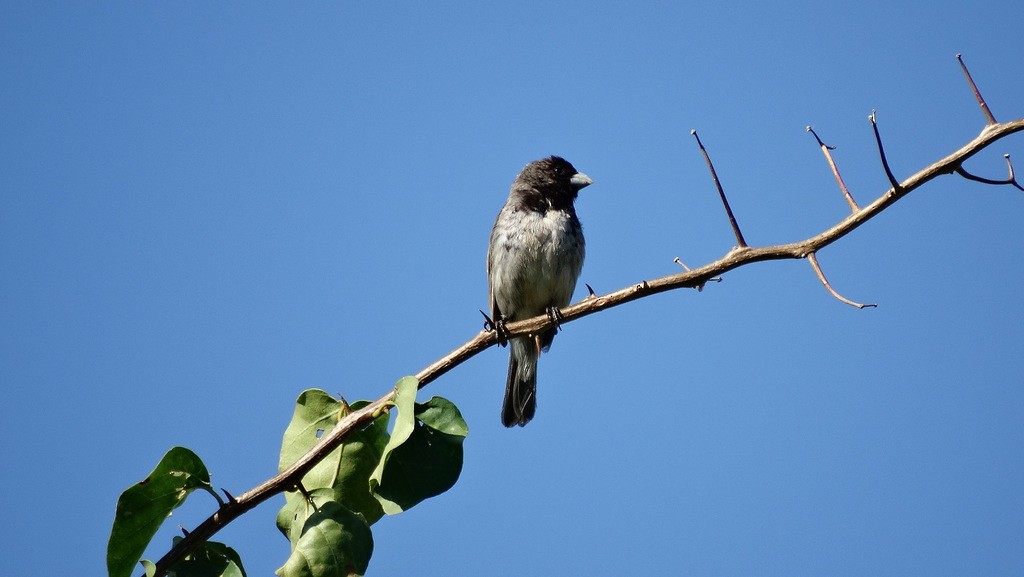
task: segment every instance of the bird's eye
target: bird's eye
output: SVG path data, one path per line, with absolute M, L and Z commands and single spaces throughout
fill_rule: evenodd
M 561 166 L 556 166 L 554 169 L 555 174 L 559 176 L 563 176 L 567 173 L 565 167 Z

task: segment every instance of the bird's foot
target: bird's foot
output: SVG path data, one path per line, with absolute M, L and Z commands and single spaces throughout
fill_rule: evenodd
M 557 332 L 561 330 L 560 322 L 564 317 L 559 308 L 553 306 L 547 308 L 546 311 L 548 318 L 553 321 Z
M 503 315 L 494 322 L 494 328 L 497 334 L 499 346 L 505 347 L 508 342 L 508 331 L 506 327 L 506 320 Z
M 487 332 L 495 331 L 497 333 L 498 343 L 500 346 L 505 347 L 508 342 L 508 332 L 505 326 L 506 322 L 504 315 L 496 319 L 492 319 L 481 310 L 479 311 L 484 318 L 484 330 Z

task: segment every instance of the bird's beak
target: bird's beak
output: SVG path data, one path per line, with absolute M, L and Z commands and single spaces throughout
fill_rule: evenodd
M 573 186 L 578 190 L 583 188 L 593 183 L 593 180 L 584 173 L 578 172 L 571 177 L 570 181 Z

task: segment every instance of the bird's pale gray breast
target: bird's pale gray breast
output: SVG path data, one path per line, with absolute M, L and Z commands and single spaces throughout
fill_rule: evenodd
M 585 243 L 579 220 L 568 211 L 550 210 L 544 212 L 516 209 L 505 206 L 504 225 L 495 229 L 489 257 L 492 275 L 501 276 L 491 280 L 494 297 L 502 313 L 513 321 L 541 314 L 550 306 L 563 307 L 569 304 L 577 280 L 581 271 L 585 254 Z

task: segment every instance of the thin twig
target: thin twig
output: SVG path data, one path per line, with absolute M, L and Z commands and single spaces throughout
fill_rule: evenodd
M 824 274 L 818 262 L 815 251 L 807 254 L 807 259 L 811 265 L 823 286 L 837 299 L 844 303 L 860 309 L 871 307 L 877 307 L 877 304 L 862 304 L 848 299 L 839 294 L 830 284 Z
M 851 212 L 856 212 L 861 209 L 854 200 L 840 174 L 836 164 L 831 154 L 831 150 L 835 150 L 835 147 L 827 146 L 820 138 L 814 130 L 812 126 L 808 125 L 805 130 L 809 132 L 814 136 L 826 158 L 834 177 L 844 196 L 851 208 Z
M 1009 175 L 1007 179 L 1001 180 L 994 180 L 974 175 L 967 172 L 961 165 L 954 170 L 957 174 L 969 180 L 992 185 L 1004 185 L 1009 184 L 1023 191 L 1024 189 L 1016 180 L 1012 163 L 1009 154 L 1004 154 L 1004 158 L 1007 162 Z
M 891 171 L 882 143 L 876 121 L 876 112 L 874 108 L 868 118 L 871 123 L 878 150 L 883 168 L 894 192 L 898 192 L 900 184 Z
M 697 130 L 691 130 L 691 134 L 695 138 L 701 152 L 708 167 L 721 199 L 738 244 L 738 248 L 744 248 L 748 246 L 745 241 L 730 206 L 721 184 L 708 153 L 697 134 Z
M 691 270 L 679 257 L 675 257 L 672 261 L 680 265 L 683 269 L 687 271 Z M 723 279 L 720 277 L 715 277 L 708 279 L 708 282 L 722 282 Z M 703 290 L 703 284 L 696 287 L 699 293 Z
M 956 53 L 956 58 L 984 115 L 986 117 L 988 125 L 993 125 L 997 123 L 986 102 L 980 92 L 962 58 L 960 53 Z

